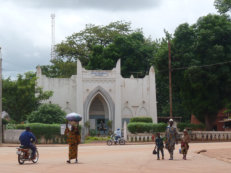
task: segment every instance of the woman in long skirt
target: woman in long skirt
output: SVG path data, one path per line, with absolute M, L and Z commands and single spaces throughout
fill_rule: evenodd
M 80 142 L 80 134 L 78 126 L 78 123 L 77 126 L 73 126 L 73 124 L 70 131 L 67 124 L 66 123 L 65 135 L 67 135 L 67 141 L 69 145 L 69 160 L 67 160 L 67 163 L 71 163 L 71 160 L 74 159 L 75 159 L 75 163 L 78 163 L 78 145 Z
M 188 143 L 190 142 L 190 138 L 187 130 L 185 129 L 184 128 L 181 144 L 181 152 L 183 155 L 183 159 L 186 160 L 186 156 L 189 148 L 189 144 Z

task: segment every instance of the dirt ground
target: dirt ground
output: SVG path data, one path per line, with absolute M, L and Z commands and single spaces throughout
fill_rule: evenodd
M 155 155 L 151 154 L 154 146 L 150 144 L 142 145 L 109 146 L 101 144 L 99 145 L 79 145 L 79 164 L 66 164 L 68 153 L 68 149 L 66 145 L 56 145 L 48 146 L 46 145 L 38 146 L 40 157 L 37 164 L 33 164 L 28 162 L 23 165 L 18 165 L 16 151 L 14 145 L 7 148 L 8 144 L 0 148 L 0 173 L 72 173 L 76 172 L 83 173 L 100 173 L 98 172 L 107 173 L 147 173 L 151 172 L 166 173 L 216 173 L 220 172 L 225 173 L 230 173 L 231 169 L 231 143 L 195 143 L 190 145 L 190 150 L 188 154 L 188 160 L 182 160 L 182 156 L 178 152 L 180 146 L 177 144 L 173 161 L 168 160 L 169 156 L 168 152 L 165 149 L 165 160 L 157 160 Z M 203 149 L 208 151 L 204 153 L 198 154 L 196 152 Z

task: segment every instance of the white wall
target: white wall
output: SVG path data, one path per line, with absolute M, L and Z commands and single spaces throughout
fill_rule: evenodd
M 141 79 L 139 78 L 122 78 L 120 72 L 120 59 L 117 63 L 116 67 L 111 70 L 87 70 L 83 68 L 80 61 L 78 59 L 77 64 L 77 75 L 75 75 L 70 78 L 49 78 L 43 75 L 39 66 L 37 69 L 37 85 L 41 87 L 46 91 L 53 91 L 54 93 L 52 97 L 47 102 L 51 101 L 53 103 L 57 104 L 61 106 L 63 110 L 70 112 L 77 112 L 83 115 L 84 114 L 83 105 L 85 101 L 89 95 L 93 90 L 99 86 L 103 88 L 110 96 L 115 106 L 115 121 L 114 128 L 121 128 L 122 126 L 121 122 L 122 118 L 129 118 L 139 116 L 151 116 L 154 122 L 157 122 L 156 94 L 155 83 L 155 76 L 154 67 L 150 68 L 150 74 Z M 86 120 L 89 118 L 85 117 L 83 118 Z
M 71 78 L 49 78 L 44 75 L 40 75 L 42 74 L 38 72 L 38 68 L 37 70 L 37 77 L 38 77 L 37 81 L 37 85 L 38 87 L 42 87 L 44 91 L 53 91 L 53 96 L 48 100 L 44 102 L 49 103 L 51 103 L 50 102 L 54 104 L 58 104 L 64 111 L 68 113 L 72 112 L 76 112 L 76 76 L 72 76 Z

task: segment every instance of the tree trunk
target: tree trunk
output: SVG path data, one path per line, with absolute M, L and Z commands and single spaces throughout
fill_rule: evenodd
M 210 115 L 206 115 L 205 118 L 205 122 L 206 130 L 209 131 L 213 130 L 214 117 Z

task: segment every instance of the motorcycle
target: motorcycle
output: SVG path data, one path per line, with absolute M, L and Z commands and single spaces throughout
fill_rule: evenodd
M 16 154 L 18 155 L 18 163 L 20 164 L 24 164 L 25 161 L 32 161 L 33 163 L 37 163 L 37 162 L 39 158 L 39 154 L 37 148 L 36 149 L 35 155 L 34 158 L 31 157 L 32 151 L 30 148 L 26 148 L 23 146 L 19 146 L 21 147 L 16 148 L 17 150 Z
M 111 135 L 111 136 L 110 140 L 107 141 L 107 145 L 111 146 L 114 142 L 115 146 L 116 144 L 125 145 L 125 141 L 123 137 L 121 137 L 116 140 L 115 139 L 115 135 Z

